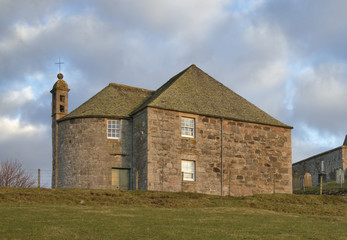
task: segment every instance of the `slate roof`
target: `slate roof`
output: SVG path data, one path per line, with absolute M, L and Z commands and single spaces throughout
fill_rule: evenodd
M 79 117 L 129 117 L 147 107 L 151 107 L 182 112 L 223 118 L 241 121 L 291 128 L 293 128 L 277 120 L 231 90 L 204 72 L 194 65 L 192 65 L 173 77 L 156 91 L 151 91 L 112 83 L 68 115 L 61 119 L 62 120 Z
M 111 83 L 87 101 L 70 113 L 60 120 L 65 120 L 73 118 L 88 117 L 109 117 L 120 118 L 129 117 L 131 112 L 143 102 L 147 98 L 151 95 L 153 91 L 117 84 Z
M 263 111 L 216 80 L 194 65 L 192 65 L 172 78 L 156 91 L 139 107 L 131 114 L 133 114 L 141 110 L 146 107 L 151 107 L 176 111 L 224 118 L 236 120 L 290 128 L 293 128 L 279 121 Z

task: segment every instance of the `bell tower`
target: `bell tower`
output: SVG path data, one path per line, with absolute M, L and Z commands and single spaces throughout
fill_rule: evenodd
M 59 129 L 58 120 L 64 117 L 68 112 L 68 93 L 71 89 L 68 89 L 68 85 L 63 79 L 63 74 L 59 73 L 57 76 L 58 79 L 54 85 L 51 91 L 52 97 L 52 115 L 51 113 L 52 120 L 52 188 L 58 188 L 58 172 L 59 154 L 58 150 L 59 144 Z
M 63 74 L 59 73 L 57 76 L 58 80 L 54 85 L 51 91 L 52 95 L 52 120 L 58 120 L 63 117 L 68 113 L 68 93 L 71 89 L 68 89 L 68 85 L 63 79 Z

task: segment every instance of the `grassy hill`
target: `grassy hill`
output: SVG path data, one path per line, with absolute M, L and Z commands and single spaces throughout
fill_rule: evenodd
M 170 239 L 320 239 L 346 239 L 347 231 L 347 197 L 336 196 L 292 195 L 279 194 L 271 195 L 259 195 L 247 197 L 224 197 L 190 193 L 173 193 L 142 191 L 84 190 L 78 189 L 24 189 L 0 188 L 0 239 Z

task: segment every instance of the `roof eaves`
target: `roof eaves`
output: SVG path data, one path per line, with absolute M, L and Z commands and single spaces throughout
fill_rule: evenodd
M 129 116 L 125 116 L 109 115 L 88 115 L 82 116 L 84 115 L 80 116 L 82 115 L 78 116 L 75 116 L 67 117 L 67 114 L 66 116 L 56 121 L 59 122 L 57 123 L 62 122 L 68 120 L 74 119 L 85 118 L 106 118 L 123 119 L 131 119 L 131 117 Z

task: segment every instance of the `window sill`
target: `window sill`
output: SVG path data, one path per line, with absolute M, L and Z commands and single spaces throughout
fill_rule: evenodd
M 195 136 L 181 135 L 181 137 L 191 138 L 194 139 L 195 137 Z

